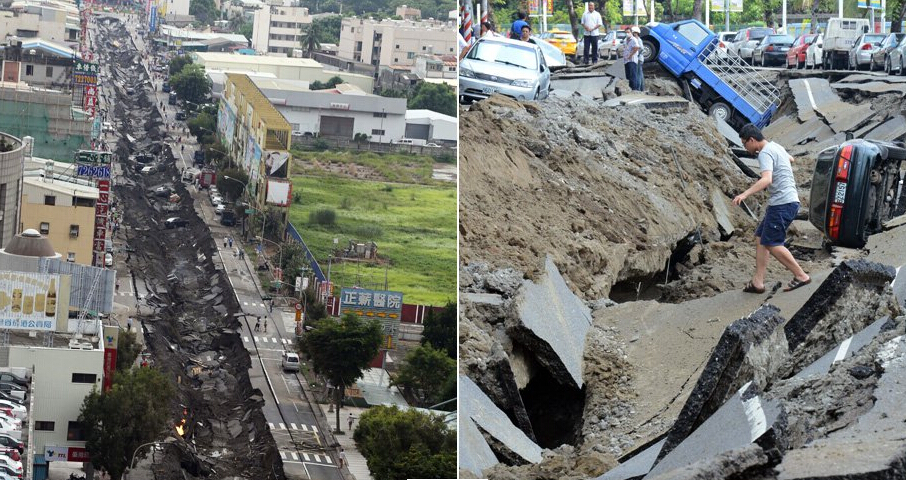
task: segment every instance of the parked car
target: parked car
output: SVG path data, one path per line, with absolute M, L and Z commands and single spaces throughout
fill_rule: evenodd
M 107 252 L 106 254 L 105 252 L 105 267 L 109 268 L 114 266 L 114 258 L 112 254 L 112 253 Z
M 154 196 L 159 197 L 169 197 L 173 191 L 169 186 L 160 186 L 156 188 L 155 188 L 153 192 Z
M 170 93 L 171 91 L 171 87 L 169 83 L 170 82 L 164 82 L 162 85 L 162 92 L 165 93 Z
M 11 424 L 15 430 L 22 430 L 22 420 L 14 417 L 4 411 L 0 410 L 0 421 Z
M 788 52 L 794 41 L 793 37 L 789 35 L 772 34 L 764 37 L 758 45 L 753 51 L 752 64 L 764 67 L 771 65 L 776 65 L 784 63 Z
M 234 226 L 236 223 L 236 216 L 234 212 L 230 210 L 225 210 L 221 215 L 220 224 L 226 226 Z
M 15 398 L 20 398 L 24 400 L 27 395 L 27 388 L 21 386 L 17 384 L 8 382 L 0 382 L 0 391 L 1 391 Z
M 872 55 L 881 48 L 881 44 L 887 37 L 883 34 L 871 34 L 867 33 L 859 36 L 851 47 L 848 52 L 848 69 L 855 70 L 868 69 L 872 61 Z
M 774 33 L 773 28 L 765 27 L 749 27 L 739 31 L 728 47 L 729 52 L 738 56 L 748 63 L 752 64 L 752 59 L 754 50 L 762 39 L 767 36 Z
M 521 101 L 528 100 L 540 100 L 548 97 L 550 86 L 550 73 L 541 49 L 538 45 L 499 37 L 486 37 L 478 40 L 460 63 L 459 74 L 459 85 L 461 98 L 466 101 L 481 100 L 495 93 L 506 95 Z
M 791 68 L 802 69 L 806 64 L 806 51 L 816 36 L 818 34 L 802 34 L 795 39 L 792 45 L 787 52 L 786 61 L 787 68 Z
M 297 354 L 293 352 L 284 352 L 282 356 L 281 365 L 284 371 L 294 371 L 298 372 L 300 369 L 300 363 L 299 358 Z
M 13 416 L 20 419 L 23 419 L 27 417 L 27 408 L 17 403 L 6 400 L 0 400 L 0 409 L 9 410 Z
M 221 203 L 216 205 L 215 210 L 215 215 L 222 215 L 226 208 L 225 204 Z
M 598 53 L 601 58 L 606 58 L 615 59 L 619 58 L 617 51 L 619 46 L 623 45 L 626 35 L 625 31 L 621 30 L 613 30 L 599 37 L 599 42 Z
M 832 244 L 853 248 L 860 248 L 866 244 L 869 235 L 881 231 L 883 223 L 891 218 L 899 202 L 901 193 L 897 187 L 902 179 L 900 169 L 906 159 L 906 147 L 902 144 L 859 139 L 845 142 L 841 145 L 827 149 L 819 153 L 814 169 L 810 195 L 809 220 Z
M 0 416 L 0 432 L 21 432 L 21 419 L 17 425 L 12 419 L 7 417 Z
M 823 34 L 818 34 L 818 36 L 814 38 L 806 50 L 805 65 L 806 69 L 810 68 L 814 69 L 822 67 L 823 45 Z
M 6 434 L 0 433 L 0 446 L 9 448 L 13 448 L 17 450 L 21 454 L 24 450 L 24 445 L 20 440 Z
M 725 58 L 729 56 L 729 51 L 728 49 L 729 45 L 734 39 L 738 32 L 732 31 L 725 31 L 718 34 L 718 43 L 716 53 L 717 56 L 721 58 Z
M 538 37 L 532 37 L 532 41 L 541 48 L 541 50 L 548 68 L 553 71 L 563 68 L 567 66 L 567 59 L 565 54 L 553 45 Z
M 870 31 L 869 18 L 829 18 L 824 33 L 822 56 L 822 63 L 825 70 L 847 68 L 850 50 L 859 36 Z
M 893 74 L 895 73 L 901 75 L 904 73 L 904 58 L 906 58 L 906 37 L 901 42 L 888 53 L 887 62 L 885 65 L 884 70 L 889 74 Z
M 14 471 L 21 477 L 23 470 L 23 466 L 21 462 L 6 456 L 0 455 L 0 465 L 1 465 Z
M 0 372 L 0 382 L 8 382 L 18 384 L 22 386 L 26 386 L 29 384 L 29 380 L 13 373 L 9 372 Z
M 0 446 L 0 455 L 4 456 L 17 461 L 21 461 L 21 455 L 16 448 L 10 447 Z
M 215 194 L 211 196 L 211 201 L 214 206 L 215 206 L 219 205 L 223 203 L 223 199 L 224 198 L 219 195 Z
M 906 36 L 906 33 L 889 33 L 881 43 L 880 48 L 873 51 L 869 65 L 869 71 L 883 70 L 887 64 L 889 53 L 901 43 Z
M 21 405 L 25 405 L 24 399 L 15 397 L 5 392 L 0 391 L 0 400 L 10 402 Z
M 180 110 L 175 113 L 175 119 L 178 120 L 186 120 L 187 116 L 185 112 Z
M 167 229 L 171 229 L 179 227 L 184 227 L 188 225 L 188 220 L 177 217 L 171 217 L 165 220 L 164 224 Z
M 16 472 L 14 469 L 0 463 L 0 473 L 17 479 L 22 478 L 21 472 Z
M 571 32 L 557 29 L 553 29 L 540 35 L 540 38 L 546 41 L 556 47 L 566 55 L 573 56 L 577 54 L 577 43 L 576 39 Z

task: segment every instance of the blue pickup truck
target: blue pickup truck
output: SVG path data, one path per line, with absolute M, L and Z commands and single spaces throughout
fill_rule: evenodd
M 752 123 L 760 127 L 766 127 L 779 105 L 779 90 L 757 70 L 741 61 L 738 57 L 718 49 L 718 36 L 697 20 L 687 20 L 669 24 L 653 22 L 642 28 L 643 53 L 645 62 L 656 61 L 680 80 L 687 96 L 699 103 L 709 115 L 723 120 L 736 129 L 747 123 Z

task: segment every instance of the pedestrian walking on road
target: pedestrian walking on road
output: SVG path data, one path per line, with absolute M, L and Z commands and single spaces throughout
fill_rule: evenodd
M 351 431 L 352 431 L 352 429 L 354 421 L 354 417 L 352 412 L 350 412 L 347 419 L 348 425 L 348 430 Z
M 261 323 L 261 316 L 257 317 L 257 321 L 255 326 L 254 329 L 255 332 L 259 332 L 260 331 Z
M 338 454 L 339 464 L 339 468 L 343 469 L 342 468 L 346 465 L 346 456 L 343 447 L 340 447 L 339 453 Z
M 263 326 L 264 324 L 264 333 L 267 333 L 267 319 L 265 319 Z
M 269 303 L 269 312 L 272 313 L 273 313 L 274 306 L 274 302 L 272 299 Z
M 755 230 L 756 250 L 756 269 L 752 278 L 742 291 L 749 293 L 765 293 L 765 277 L 769 254 L 775 258 L 794 275 L 793 279 L 788 283 L 784 291 L 790 291 L 811 283 L 811 278 L 803 270 L 785 245 L 785 238 L 787 230 L 796 216 L 800 206 L 796 184 L 791 165 L 792 158 L 784 148 L 775 142 L 766 140 L 760 130 L 754 124 L 745 124 L 740 131 L 739 136 L 746 150 L 751 154 L 757 155 L 760 171 L 760 179 L 733 200 L 734 205 L 739 205 L 752 194 L 768 189 L 768 205 L 763 218 Z
M 233 244 L 233 240 L 232 236 L 229 236 L 228 239 L 229 247 L 232 248 Z
M 228 237 L 224 237 L 223 244 L 224 248 L 227 248 L 228 241 Z

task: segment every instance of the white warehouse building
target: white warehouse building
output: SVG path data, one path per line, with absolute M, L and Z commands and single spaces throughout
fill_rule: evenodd
M 372 142 L 388 143 L 404 137 L 406 130 L 406 98 L 389 98 L 366 93 L 353 85 L 343 83 L 332 89 L 312 91 L 308 89 L 308 82 L 256 77 L 248 77 L 271 102 L 290 124 L 294 135 L 322 136 L 351 139 L 357 134 L 366 134 Z M 454 140 L 456 132 L 454 124 Z
M 431 110 L 422 109 L 407 111 L 405 117 L 405 137 L 411 139 L 421 139 L 431 143 L 436 143 L 448 146 L 455 146 L 458 136 L 458 125 L 456 117 L 445 115 Z

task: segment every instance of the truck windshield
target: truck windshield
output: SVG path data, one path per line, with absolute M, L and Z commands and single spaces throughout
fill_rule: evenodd
M 681 35 L 689 41 L 689 42 L 697 47 L 709 36 L 710 33 L 696 23 L 691 22 L 679 25 L 676 29 L 677 33 Z
M 495 42 L 486 41 L 477 43 L 467 56 L 467 58 L 494 63 L 499 63 L 515 66 L 532 70 L 538 70 L 535 50 L 528 45 L 525 47 Z

